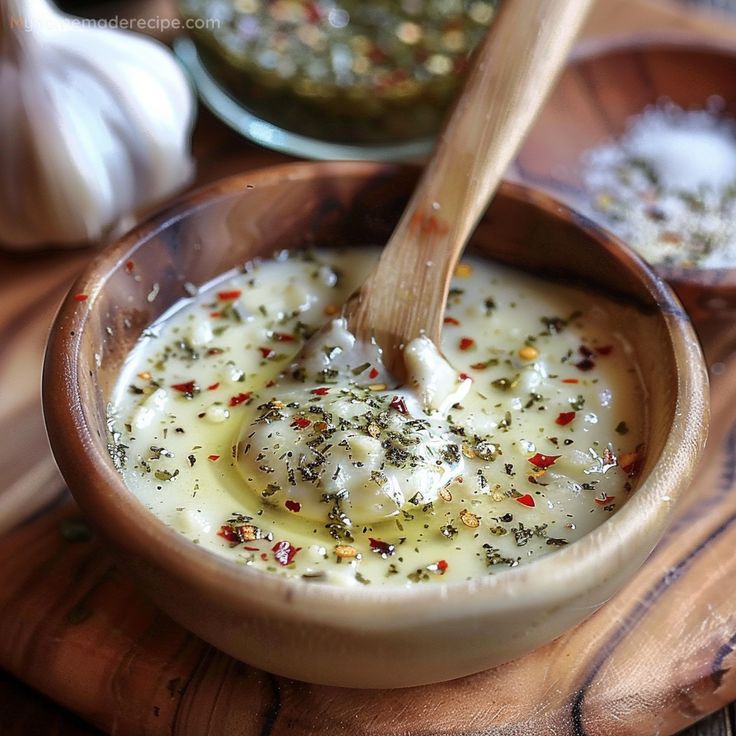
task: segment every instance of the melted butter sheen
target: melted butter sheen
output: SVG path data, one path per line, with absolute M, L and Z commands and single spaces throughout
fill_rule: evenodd
M 376 353 L 358 349 L 337 320 L 299 366 L 292 361 L 306 340 L 332 316 L 370 271 L 379 251 L 297 253 L 254 265 L 244 274 L 230 274 L 150 328 L 130 355 L 111 404 L 111 450 L 128 487 L 157 516 L 195 542 L 236 562 L 271 572 L 346 585 L 379 584 L 406 586 L 482 576 L 533 560 L 580 538 L 617 510 L 630 494 L 644 450 L 643 393 L 631 352 L 619 329 L 637 315 L 579 290 L 548 284 L 509 269 L 477 260 L 465 261 L 454 280 L 442 340 L 443 359 L 428 340 L 414 341 L 405 352 L 410 380 L 394 391 Z

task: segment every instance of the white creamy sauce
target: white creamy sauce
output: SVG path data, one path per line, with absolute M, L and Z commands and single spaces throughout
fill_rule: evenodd
M 318 333 L 285 376 L 280 379 L 277 397 L 262 405 L 249 422 L 244 423 L 236 458 L 248 488 L 267 488 L 267 497 L 281 505 L 289 498 L 302 516 L 318 522 L 326 517 L 325 495 L 331 497 L 353 524 L 373 523 L 397 515 L 410 499 L 421 499 L 422 505 L 437 500 L 440 491 L 462 474 L 464 466 L 459 444 L 448 430 L 447 412 L 468 394 L 472 380 L 460 378 L 429 339 L 420 336 L 406 347 L 408 375 L 405 386 L 389 389 L 396 382 L 384 369 L 378 348 L 373 349 L 373 359 L 366 362 L 367 350 L 348 332 L 343 320 L 334 320 L 323 333 Z M 360 378 L 371 366 L 375 377 L 366 385 Z
M 129 357 L 111 404 L 112 454 L 129 489 L 163 521 L 206 549 L 265 571 L 346 585 L 383 584 L 403 586 L 477 577 L 529 562 L 582 537 L 626 503 L 644 452 L 643 389 L 622 329 L 636 314 L 583 291 L 555 285 L 491 263 L 469 259 L 459 266 L 448 303 L 440 351 L 425 337 L 414 341 L 404 350 L 408 376 L 404 386 L 394 386 L 374 346 L 359 346 L 337 317 L 340 306 L 371 271 L 379 250 L 294 254 L 250 265 L 245 273 L 230 274 L 174 310 L 147 331 Z M 299 364 L 293 360 L 312 333 L 332 321 Z

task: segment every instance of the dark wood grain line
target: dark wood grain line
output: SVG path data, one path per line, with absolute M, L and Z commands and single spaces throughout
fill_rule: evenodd
M 614 137 L 618 135 L 620 131 L 614 119 L 609 116 L 607 112 L 607 107 L 604 100 L 601 95 L 602 88 L 596 81 L 591 78 L 589 66 L 581 66 L 574 69 L 575 76 L 579 78 L 587 89 L 591 98 L 594 102 L 594 109 L 599 118 L 604 124 L 609 136 Z
M 730 718 L 729 709 L 723 709 L 687 729 L 679 736 L 733 736 L 733 730 Z
M 711 678 L 716 688 L 720 686 L 725 675 L 731 668 L 723 667 L 725 659 L 736 649 L 736 632 L 718 649 L 711 665 Z
M 281 710 L 282 700 L 281 686 L 279 680 L 274 676 L 268 673 L 264 673 L 267 679 L 271 692 L 272 700 L 265 712 L 262 727 L 260 732 L 260 736 L 271 736 L 274 730 L 279 715 Z
M 218 656 L 217 652 L 210 646 L 205 646 L 196 664 L 179 688 L 179 697 L 171 721 L 171 727 L 170 731 L 173 736 L 186 733 L 188 717 L 186 711 L 189 706 L 186 696 L 191 696 L 191 699 L 196 700 L 196 691 L 198 683 L 206 680 L 206 674 L 214 657 Z M 225 683 L 221 681 L 217 688 L 218 696 Z
M 92 614 L 92 610 L 90 604 L 96 593 L 104 586 L 113 581 L 117 574 L 117 570 L 111 562 L 108 567 L 101 572 L 95 573 L 94 578 L 90 585 L 79 595 L 76 598 L 72 597 L 73 603 L 64 619 L 66 625 L 75 626 L 82 622 Z M 77 587 L 79 582 L 84 579 L 83 570 L 91 560 L 91 556 L 81 564 L 77 572 L 78 579 L 74 579 L 70 588 L 70 593 L 74 594 L 72 589 Z
M 638 69 L 641 81 L 646 89 L 648 98 L 654 101 L 658 99 L 658 85 L 655 84 L 651 71 L 651 58 L 650 53 L 646 52 L 634 57 L 636 68 Z
M 176 726 L 179 710 L 184 700 L 192 678 L 186 674 L 186 670 L 182 667 L 181 662 L 186 659 L 187 652 L 196 640 L 193 635 L 184 635 L 180 640 L 179 644 L 163 662 L 161 673 L 171 673 L 178 670 L 184 674 L 169 678 L 166 683 L 166 690 L 171 701 L 176 701 L 171 721 L 173 725 L 171 733 L 177 733 Z M 164 620 L 164 626 L 170 626 L 170 620 L 162 613 L 158 612 L 140 639 L 132 641 L 122 657 L 113 677 L 113 685 L 117 685 L 118 679 L 123 680 L 121 673 L 135 671 L 142 653 L 155 644 L 159 634 L 159 627 Z M 161 710 L 160 706 L 156 705 L 153 710 L 157 717 Z M 119 692 L 125 692 L 122 684 Z
M 736 483 L 736 422 L 731 428 L 727 436 L 725 444 L 726 458 L 723 465 L 720 485 L 719 490 L 723 492 L 727 492 L 731 491 Z

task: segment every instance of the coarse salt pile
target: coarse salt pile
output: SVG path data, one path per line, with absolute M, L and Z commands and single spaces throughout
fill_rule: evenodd
M 726 268 L 736 266 L 736 124 L 718 114 L 723 102 L 713 98 L 706 109 L 686 111 L 670 103 L 651 107 L 632 119 L 623 137 L 590 150 L 583 155 L 582 178 L 590 197 L 588 215 L 615 233 L 652 263 L 705 268 Z

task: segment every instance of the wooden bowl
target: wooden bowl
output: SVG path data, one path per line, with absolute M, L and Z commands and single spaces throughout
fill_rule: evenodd
M 548 192 L 573 208 L 582 209 L 590 201 L 581 183 L 581 157 L 584 152 L 622 134 L 630 118 L 663 99 L 669 99 L 682 108 L 703 108 L 711 95 L 724 97 L 724 114 L 736 120 L 736 44 L 679 34 L 660 32 L 590 41 L 579 45 L 544 108 L 518 157 L 516 173 L 522 182 Z M 707 269 L 655 266 L 655 270 L 671 284 L 693 319 L 708 317 L 714 313 L 733 312 L 736 308 L 736 269 Z
M 415 183 L 417 170 L 387 165 L 343 162 L 292 164 L 233 177 L 192 194 L 102 252 L 79 278 L 61 308 L 49 340 L 44 375 L 44 407 L 53 450 L 66 481 L 84 511 L 118 550 L 120 565 L 135 577 L 158 605 L 172 617 L 225 652 L 261 668 L 298 679 L 327 684 L 366 687 L 410 686 L 456 678 L 504 662 L 540 646 L 586 617 L 621 587 L 646 558 L 665 528 L 674 503 L 687 486 L 704 441 L 707 417 L 707 381 L 699 346 L 686 316 L 668 289 L 632 253 L 550 198 L 516 185 L 504 185 L 477 231 L 474 244 L 479 251 L 550 278 L 579 283 L 630 305 L 639 314 L 627 327 L 627 337 L 634 347 L 648 395 L 647 457 L 638 488 L 621 510 L 585 538 L 531 564 L 467 582 L 441 583 L 410 589 L 344 588 L 273 576 L 242 566 L 203 550 L 160 522 L 125 487 L 107 452 L 106 406 L 122 362 L 144 328 L 184 296 L 186 281 L 199 285 L 254 256 L 310 243 L 359 245 L 386 241 Z M 142 279 L 135 281 L 124 265 L 132 259 Z

